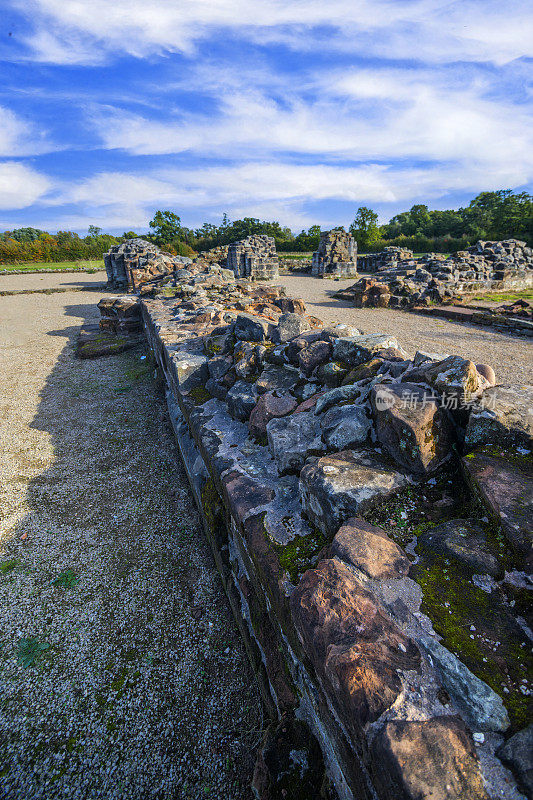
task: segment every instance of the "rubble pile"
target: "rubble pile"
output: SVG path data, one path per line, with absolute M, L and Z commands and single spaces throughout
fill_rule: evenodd
M 200 253 L 199 258 L 201 261 L 207 264 L 217 264 L 222 267 L 227 267 L 227 258 L 229 245 L 221 245 Z
M 357 275 L 357 243 L 351 234 L 341 229 L 337 229 L 321 233 L 318 251 L 313 253 L 312 262 L 312 274 L 318 277 L 343 278 Z
M 312 267 L 312 260 L 304 257 L 291 259 L 281 257 L 279 260 L 279 264 L 280 272 L 295 274 L 307 274 L 311 273 Z
M 380 306 L 403 307 L 438 302 L 467 293 L 494 290 L 522 289 L 533 286 L 533 252 L 524 242 L 510 239 L 500 242 L 478 241 L 476 245 L 447 257 L 442 254 L 427 254 L 421 258 L 395 262 L 380 271 L 375 278 L 361 278 L 359 282 L 337 294 L 339 298 L 352 300 L 357 307 Z
M 377 272 L 385 269 L 396 268 L 400 262 L 413 260 L 414 256 L 412 251 L 406 248 L 392 246 L 388 246 L 378 253 L 374 253 L 358 256 L 358 267 L 359 271 L 370 272 Z
M 160 250 L 157 246 L 141 238 L 134 238 L 114 246 L 104 255 L 104 260 L 109 288 L 125 288 L 131 291 L 136 291 L 144 284 L 158 278 L 163 278 L 172 273 L 175 265 L 181 267 L 192 262 L 190 258 L 179 256 L 173 256 Z
M 266 235 L 252 235 L 243 240 L 229 245 L 227 256 L 227 268 L 232 270 L 237 278 L 249 278 L 253 280 L 269 280 L 277 278 L 279 274 L 279 265 L 274 238 Z
M 167 386 L 167 401 L 179 448 L 229 600 L 256 671 L 266 706 L 275 718 L 260 752 L 253 785 L 257 797 L 278 786 L 278 796 L 294 796 L 311 763 L 319 773 L 313 779 L 325 797 L 391 800 L 430 797 L 452 800 L 512 800 L 532 788 L 527 752 L 531 750 L 531 649 L 526 622 L 533 524 L 533 389 L 524 386 L 498 385 L 492 368 L 455 355 L 405 351 L 393 334 L 366 334 L 347 325 L 326 326 L 306 312 L 302 300 L 287 298 L 280 286 L 259 286 L 242 279 L 216 286 L 209 273 L 200 273 L 175 289 L 175 296 L 140 299 L 144 331 Z

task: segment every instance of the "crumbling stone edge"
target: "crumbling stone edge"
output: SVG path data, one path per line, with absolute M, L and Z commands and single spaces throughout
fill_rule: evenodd
M 503 740 L 498 733 L 506 728 L 506 711 L 487 685 L 486 708 L 494 717 L 473 731 L 459 700 L 450 697 L 441 705 L 442 684 L 439 669 L 448 659 L 460 677 L 469 671 L 429 633 L 432 623 L 419 611 L 420 599 L 409 595 L 416 584 L 403 576 L 400 555 L 392 583 L 404 580 L 405 598 L 400 604 L 388 578 L 372 578 L 344 557 L 338 541 L 324 550 L 324 557 L 315 568 L 306 570 L 295 587 L 280 560 L 280 553 L 295 531 L 288 532 L 300 507 L 300 487 L 296 474 L 279 477 L 276 463 L 265 446 L 248 452 L 249 425 L 229 416 L 226 404 L 206 394 L 197 378 L 203 368 L 197 347 L 199 340 L 188 325 L 173 321 L 157 300 L 140 301 L 144 331 L 166 386 L 166 399 L 179 450 L 230 605 L 258 679 L 266 709 L 274 721 L 275 736 L 293 735 L 293 722 L 307 725 L 312 733 L 306 750 L 287 747 L 292 774 L 281 768 L 274 776 L 266 742 L 258 761 L 253 787 L 257 797 L 319 797 L 346 800 L 414 800 L 421 797 L 481 800 L 523 797 L 495 752 Z M 322 768 L 308 759 L 317 741 L 324 767 L 322 778 L 316 783 Z M 193 388 L 187 384 L 188 357 L 196 375 Z M 272 785 L 277 778 L 282 783 L 285 795 Z M 353 622 L 360 621 L 361 638 Z M 209 378 L 206 365 L 203 385 Z

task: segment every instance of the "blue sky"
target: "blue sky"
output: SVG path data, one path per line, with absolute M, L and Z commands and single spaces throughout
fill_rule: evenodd
M 533 17 L 529 3 L 521 0 L 328 0 L 29 0 L 0 0 L 0 230 L 29 225 L 49 230 L 70 229 L 84 233 L 91 223 L 113 232 L 132 229 L 143 233 L 156 208 L 173 209 L 189 227 L 219 221 L 224 211 L 233 219 L 248 216 L 277 220 L 297 231 L 312 224 L 349 224 L 361 204 L 377 209 L 382 220 L 421 201 L 434 208 L 459 207 L 480 191 L 503 188 L 530 189 L 533 181 L 532 110 Z

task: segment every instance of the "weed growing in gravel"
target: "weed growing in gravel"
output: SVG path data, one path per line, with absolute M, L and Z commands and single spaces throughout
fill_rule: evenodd
M 1 562 L 0 563 L 0 574 L 4 575 L 7 574 L 17 567 L 20 563 L 19 559 L 15 558 Z
M 29 667 L 37 660 L 41 653 L 49 649 L 50 645 L 46 642 L 40 642 L 34 637 L 29 637 L 20 639 L 17 648 L 17 662 L 25 668 Z
M 75 587 L 79 583 L 80 579 L 76 575 L 73 570 L 69 568 L 65 571 L 61 572 L 52 582 L 54 586 L 63 588 L 68 589 Z

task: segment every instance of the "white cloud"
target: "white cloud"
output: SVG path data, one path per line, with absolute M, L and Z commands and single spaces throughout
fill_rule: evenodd
M 331 0 L 327 3 L 316 0 L 182 0 L 178 3 L 159 0 L 93 0 L 89 3 L 78 0 L 13 0 L 37 26 L 28 40 L 37 58 L 55 63 L 93 63 L 117 53 L 127 53 L 138 57 L 169 52 L 192 53 L 198 42 L 217 31 L 225 31 L 262 44 L 275 42 L 299 49 L 341 50 L 391 58 L 422 59 L 432 61 L 478 60 L 503 63 L 532 53 L 533 24 L 527 0 L 464 0 L 460 2 L 445 0 Z
M 247 73 L 238 78 L 232 73 L 227 87 L 211 79 L 204 67 L 200 76 L 218 101 L 218 112 L 209 116 L 188 112 L 156 120 L 112 107 L 100 107 L 92 111 L 91 122 L 107 149 L 124 149 L 132 155 L 154 155 L 186 153 L 219 158 L 261 159 L 314 157 L 317 161 L 380 161 L 386 164 L 402 159 L 451 163 L 472 161 L 475 165 L 484 165 L 489 175 L 507 171 L 520 177 L 516 184 L 524 184 L 533 178 L 533 121 L 530 109 L 494 95 L 491 84 L 477 80 L 457 80 L 448 70 L 362 69 L 331 70 L 307 77 L 305 89 L 286 87 L 282 102 L 277 102 L 269 85 L 276 85 L 279 77 L 265 72 L 254 88 L 250 87 Z
M 0 209 L 13 210 L 26 208 L 31 206 L 36 202 L 44 197 L 51 187 L 51 182 L 46 176 L 19 162 L 2 162 L 0 166 Z
M 450 191 L 476 192 L 480 186 L 488 190 L 521 185 L 520 174 L 511 167 L 496 169 L 487 177 L 485 166 L 466 161 L 456 165 L 435 165 L 429 168 L 405 168 L 372 164 L 349 168 L 327 165 L 297 165 L 280 162 L 251 162 L 200 169 L 153 171 L 147 174 L 132 175 L 125 172 L 102 172 L 74 186 L 65 186 L 49 204 L 76 206 L 86 212 L 85 223 L 75 227 L 87 227 L 87 219 L 106 228 L 144 227 L 155 208 L 172 208 L 196 225 L 205 219 L 218 219 L 225 210 L 234 218 L 249 216 L 278 220 L 294 228 L 305 227 L 318 220 L 304 210 L 307 203 L 336 200 L 349 202 L 355 210 L 361 204 L 388 204 L 408 207 L 412 202 L 437 200 Z M 335 224 L 346 221 L 326 217 L 318 219 L 322 224 Z M 74 217 L 68 216 L 68 224 L 73 225 Z
M 0 157 L 9 157 L 29 155 L 36 155 L 50 149 L 50 145 L 46 142 L 44 133 L 39 133 L 33 124 L 22 119 L 6 107 L 0 106 Z

